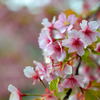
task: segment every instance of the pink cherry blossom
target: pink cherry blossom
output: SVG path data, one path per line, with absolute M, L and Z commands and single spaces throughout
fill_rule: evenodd
M 80 87 L 84 87 L 84 82 L 81 80 L 84 79 L 80 76 L 74 75 L 76 76 L 72 75 L 71 76 L 65 79 L 62 84 L 63 88 L 71 88 Z
M 55 22 L 54 27 L 60 31 L 62 33 L 64 33 L 67 29 L 69 32 L 72 28 L 74 23 L 76 22 L 77 18 L 76 19 L 75 15 L 71 15 L 67 17 L 69 18 L 66 18 L 66 15 L 63 13 L 62 13 L 58 16 L 58 20 Z
M 51 37 L 51 36 L 48 30 L 43 29 L 40 34 L 39 39 L 38 37 L 39 47 L 44 50 L 47 48 L 48 48 L 48 46 L 52 44 L 53 40 Z
M 46 51 L 45 53 L 44 51 L 44 56 L 50 56 L 53 60 L 58 61 L 63 61 L 65 59 L 66 55 L 66 53 L 63 47 L 62 48 L 62 43 L 60 41 L 56 41 L 58 42 L 54 42 L 51 46 L 50 44 L 47 50 Z
M 54 28 L 54 24 L 56 20 L 55 16 L 54 15 L 52 22 L 49 22 L 47 18 L 45 18 L 43 19 L 41 24 L 44 25 L 44 28 L 48 29 L 50 33 Z
M 68 53 L 78 52 L 76 53 L 81 56 L 84 54 L 84 45 L 79 35 L 82 34 L 78 31 L 74 30 L 72 30 L 69 35 L 68 37 L 69 38 L 62 41 L 62 45 L 68 48 L 69 48 L 68 51 Z
M 92 67 L 84 66 L 82 67 L 80 67 L 79 71 L 80 75 L 84 76 L 83 77 L 83 80 L 85 84 L 89 84 L 88 83 L 95 80 L 96 78 L 94 76 L 94 71 L 90 68 Z
M 45 65 L 39 62 L 35 61 L 32 62 L 36 65 L 36 68 L 35 68 L 39 75 L 42 80 L 44 79 L 49 82 L 55 78 L 55 75 L 53 73 L 52 65 L 48 64 L 49 65 Z
M 97 40 L 97 36 L 100 37 L 100 33 L 96 31 L 99 27 L 99 24 L 95 21 L 91 21 L 89 22 L 85 20 L 82 20 L 82 23 L 80 23 L 81 28 L 82 30 L 81 29 L 82 34 L 80 35 L 85 45 L 86 48 L 89 44 L 90 45 Z
M 24 75 L 28 78 L 32 78 L 33 80 L 33 86 L 39 79 L 39 75 L 37 71 L 34 71 L 33 67 L 29 66 L 27 66 L 24 70 Z
M 9 100 L 22 100 L 22 97 L 20 92 L 16 87 L 11 84 L 8 86 L 8 91 L 12 93 L 11 94 Z
M 64 78 L 68 75 L 71 75 L 72 73 L 72 66 L 68 65 L 65 64 L 64 68 L 63 69 L 60 67 L 58 67 L 58 68 L 55 72 L 56 75 L 60 77 Z M 61 66 L 62 66 L 62 65 L 61 64 Z

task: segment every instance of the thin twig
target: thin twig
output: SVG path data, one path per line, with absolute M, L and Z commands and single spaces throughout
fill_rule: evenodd
M 43 81 L 39 78 L 40 81 L 44 87 L 45 89 L 46 87 L 46 86 Z

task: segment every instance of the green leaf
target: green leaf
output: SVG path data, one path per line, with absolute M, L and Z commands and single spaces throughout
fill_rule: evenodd
M 85 93 L 85 100 L 100 100 L 100 90 L 87 90 Z
M 92 50 L 93 53 L 97 55 L 100 55 L 100 52 L 99 52 Z
M 95 87 L 100 88 L 100 83 L 98 83 L 95 81 L 93 82 L 92 83 L 92 87 Z
M 55 78 L 57 79 L 51 81 L 49 87 L 50 90 L 54 90 L 58 91 L 58 88 L 59 78 Z
M 94 61 L 93 61 L 89 55 L 90 55 L 90 51 L 87 49 L 86 48 L 84 55 L 83 54 L 82 59 L 86 64 L 87 65 L 90 67 L 95 67 L 96 65 Z

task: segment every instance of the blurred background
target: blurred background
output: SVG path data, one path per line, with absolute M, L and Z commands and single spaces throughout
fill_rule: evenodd
M 42 27 L 41 22 L 44 17 L 48 17 L 51 20 L 54 15 L 56 16 L 61 12 L 67 9 L 70 9 L 74 11 L 79 14 L 81 14 L 87 11 L 92 9 L 96 9 L 99 5 L 100 7 L 100 0 L 0 0 L 0 100 L 8 100 L 9 93 L 7 90 L 7 88 L 8 84 L 12 84 L 21 89 L 21 91 L 26 92 L 40 92 L 40 87 L 42 87 L 42 85 L 34 86 L 32 84 L 32 80 L 30 80 L 24 77 L 23 73 L 23 69 L 24 67 L 29 65 L 33 66 L 32 61 L 33 63 L 33 60 L 43 61 L 42 53 L 38 45 L 38 39 L 39 33 Z M 33 98 L 29 97 L 31 98 L 23 98 L 23 100 L 32 100 Z M 43 88 L 41 88 L 41 91 L 43 91 Z

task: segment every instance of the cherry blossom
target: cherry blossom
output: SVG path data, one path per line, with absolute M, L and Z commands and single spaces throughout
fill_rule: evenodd
M 14 86 L 11 84 L 8 86 L 8 91 L 12 93 L 11 94 L 9 100 L 22 100 L 21 94 L 19 90 Z
M 42 80 L 44 79 L 49 82 L 55 78 L 55 75 L 53 73 L 52 65 L 48 64 L 49 65 L 45 65 L 39 62 L 35 61 L 32 62 L 36 65 L 36 71 L 37 71 L 39 75 Z
M 29 66 L 27 66 L 23 71 L 25 76 L 28 78 L 32 78 L 33 80 L 33 84 L 35 84 L 39 79 L 39 75 L 37 71 L 34 71 L 33 67 Z
M 85 45 L 86 48 L 89 44 L 90 45 L 97 40 L 97 36 L 100 37 L 100 33 L 96 31 L 99 27 L 99 24 L 95 21 L 89 21 L 89 22 L 85 20 L 82 20 L 82 23 L 80 23 L 81 28 L 82 30 L 81 29 L 82 34 L 80 35 Z
M 62 48 L 62 43 L 59 41 L 55 42 L 53 44 L 49 45 L 48 49 L 44 52 L 44 56 L 48 56 L 52 58 L 53 60 L 58 61 L 63 61 L 65 59 L 66 55 L 66 53 L 63 47 Z
M 62 68 L 58 67 L 58 68 L 55 72 L 56 75 L 61 77 L 64 78 L 68 75 L 71 75 L 72 73 L 72 66 L 68 65 L 65 65 L 64 68 Z M 62 66 L 62 65 L 61 64 L 61 66 Z
M 38 37 L 39 46 L 42 50 L 46 51 L 46 50 L 49 46 L 50 45 L 52 44 L 53 40 L 48 30 L 43 29 L 40 34 L 39 39 Z
M 80 32 L 76 30 L 72 30 L 69 35 L 68 37 L 69 38 L 62 41 L 62 45 L 68 48 L 69 48 L 68 51 L 68 53 L 78 52 L 76 53 L 81 56 L 84 54 L 84 44 L 81 39 L 80 36 L 81 33 Z
M 72 28 L 74 23 L 76 22 L 77 18 L 76 19 L 75 15 L 71 15 L 67 17 L 69 18 L 66 18 L 66 15 L 63 13 L 62 13 L 58 16 L 58 20 L 55 22 L 54 27 L 60 31 L 62 33 L 64 33 L 67 29 L 69 32 Z
M 72 75 L 71 76 L 65 79 L 62 84 L 63 88 L 71 88 L 80 87 L 84 87 L 84 83 L 82 79 L 83 79 L 81 76 L 75 75 L 76 76 Z
M 50 33 L 54 28 L 54 24 L 56 20 L 56 17 L 54 15 L 52 22 L 49 22 L 47 18 L 45 18 L 43 19 L 41 24 L 44 25 L 44 28 L 49 30 Z

